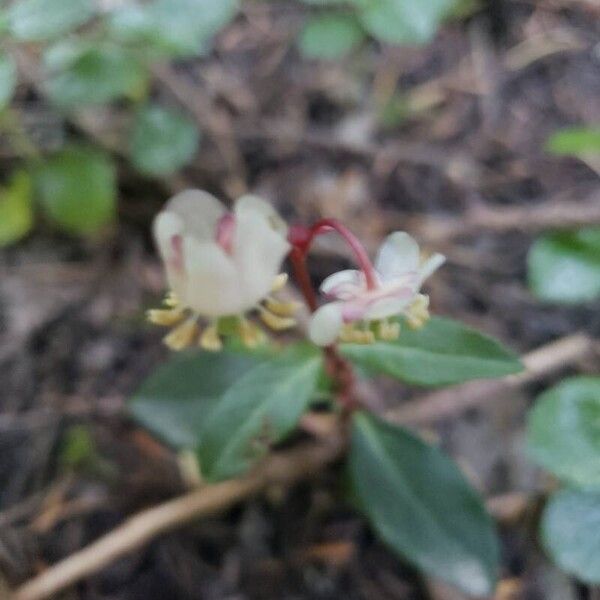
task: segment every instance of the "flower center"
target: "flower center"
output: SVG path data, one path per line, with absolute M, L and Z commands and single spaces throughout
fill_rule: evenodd
M 227 254 L 231 255 L 233 250 L 233 242 L 236 224 L 234 215 L 231 213 L 227 213 L 218 220 L 216 231 L 216 237 L 215 235 L 216 242 Z

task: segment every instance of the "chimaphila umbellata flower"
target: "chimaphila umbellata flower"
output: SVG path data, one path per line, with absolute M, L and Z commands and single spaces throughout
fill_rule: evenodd
M 397 339 L 401 325 L 396 321 L 390 323 L 389 318 L 403 314 L 408 325 L 415 328 L 422 326 L 429 317 L 428 307 L 429 297 L 419 293 L 422 284 L 445 260 L 443 255 L 437 253 L 422 261 L 417 242 L 405 232 L 395 232 L 388 236 L 379 250 L 375 263 L 374 281 L 369 286 L 363 270 L 346 270 L 333 274 L 323 281 L 320 290 L 330 302 L 322 306 L 313 314 L 309 328 L 310 339 L 316 344 L 323 346 L 331 344 L 338 340 L 360 343 L 371 343 L 378 337 L 386 340 Z
M 219 325 L 222 317 L 234 317 L 240 337 L 247 346 L 255 346 L 265 337 L 262 330 L 245 317 L 249 311 L 256 310 L 267 325 L 277 331 L 294 325 L 292 314 L 295 308 L 291 303 L 279 302 L 271 294 L 285 285 L 286 275 L 279 275 L 281 264 L 290 248 L 287 238 L 287 227 L 273 208 L 257 196 L 246 195 L 237 200 L 232 211 L 228 211 L 216 198 L 204 191 L 188 190 L 174 196 L 155 219 L 153 229 L 156 242 L 165 267 L 168 282 L 171 292 L 165 301 L 166 308 L 149 311 L 148 316 L 153 323 L 168 326 L 176 326 L 165 338 L 165 343 L 173 349 L 182 349 L 198 341 L 204 349 L 219 350 L 222 346 Z M 199 326 L 199 317 L 208 322 L 202 332 Z

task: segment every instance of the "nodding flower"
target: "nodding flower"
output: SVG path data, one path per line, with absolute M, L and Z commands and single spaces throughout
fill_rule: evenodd
M 429 317 L 428 309 L 429 297 L 419 293 L 422 282 L 446 261 L 443 255 L 435 254 L 425 260 L 421 260 L 418 243 L 406 232 L 396 232 L 389 235 L 380 248 L 375 263 L 375 284 L 368 285 L 364 272 L 357 270 L 344 270 L 330 276 L 323 281 L 320 290 L 330 302 L 317 309 L 313 315 L 309 327 L 309 336 L 314 343 L 321 346 L 329 345 L 338 340 L 359 343 L 371 343 L 377 338 L 388 340 L 397 339 L 401 325 L 396 321 L 389 321 L 390 317 L 404 315 L 409 326 L 421 327 Z
M 293 315 L 295 304 L 277 301 L 271 294 L 284 286 L 287 276 L 279 274 L 281 265 L 290 248 L 287 238 L 287 227 L 274 209 L 257 196 L 247 195 L 237 199 L 232 211 L 228 211 L 216 198 L 206 192 L 198 190 L 186 190 L 172 198 L 154 220 L 153 233 L 163 262 L 171 291 L 165 302 L 166 308 L 149 311 L 148 316 L 153 323 L 168 326 L 176 326 L 165 338 L 165 343 L 173 349 L 182 349 L 196 342 L 208 350 L 218 350 L 222 347 L 220 321 L 223 317 L 236 317 L 238 335 L 247 346 L 254 346 L 264 339 L 264 334 L 258 326 L 246 319 L 247 313 L 256 310 L 266 325 L 278 331 L 295 325 Z M 209 323 L 202 332 L 198 323 L 200 317 Z

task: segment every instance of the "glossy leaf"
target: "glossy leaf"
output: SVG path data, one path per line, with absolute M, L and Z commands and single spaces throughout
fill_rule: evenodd
M 306 24 L 301 34 L 299 42 L 301 52 L 307 58 L 330 59 L 338 59 L 347 54 L 361 42 L 365 36 L 363 31 L 356 19 L 349 15 L 341 14 L 327 14 L 311 18 Z
M 0 189 L 0 246 L 6 246 L 16 242 L 26 235 L 31 229 L 33 225 L 32 184 L 29 176 L 25 171 L 20 171 L 13 176 L 8 186 Z
M 558 477 L 576 485 L 585 486 L 600 486 L 600 377 L 575 377 L 566 380 L 541 395 L 529 416 L 528 431 L 528 444 L 530 453 L 536 461 Z
M 409 383 L 417 385 L 434 386 L 459 383 L 473 379 L 498 377 L 522 371 L 522 366 L 517 356 L 493 339 L 450 319 L 434 317 L 422 329 L 414 331 L 403 325 L 399 338 L 392 342 L 379 341 L 370 345 L 350 344 L 341 344 L 341 352 L 357 365 L 371 371 L 385 374 Z
M 133 130 L 131 145 L 131 155 L 133 163 L 141 172 L 153 175 L 168 175 L 188 163 L 197 151 L 199 140 L 199 134 L 194 122 L 180 114 L 159 106 L 146 106 L 138 113 Z
M 224 479 L 239 474 L 265 455 L 271 445 L 284 439 L 294 428 L 316 393 L 322 370 L 322 353 L 313 347 L 302 345 L 291 348 L 281 356 L 267 360 L 238 378 L 218 402 L 206 426 L 199 451 L 199 458 L 203 475 L 213 480 Z
M 600 297 L 600 227 L 590 227 L 577 231 L 548 234 L 538 239 L 530 249 L 528 257 L 528 276 L 530 289 L 541 300 L 560 303 L 576 303 L 590 301 Z
M 15 64 L 11 56 L 3 52 L 0 52 L 0 110 L 4 109 L 10 102 L 14 92 L 17 81 L 17 74 Z
M 600 155 L 600 127 L 572 127 L 560 130 L 551 135 L 546 144 L 546 149 L 549 153 L 557 155 L 587 156 Z
M 143 6 L 125 6 L 114 13 L 109 25 L 114 36 L 124 41 L 143 44 L 145 51 L 150 47 L 163 52 L 168 55 L 180 56 L 193 55 L 205 50 L 214 35 L 220 31 L 235 15 L 239 7 L 239 0 L 158 0 Z
M 358 18 L 369 33 L 381 41 L 395 44 L 412 43 L 425 43 L 433 37 L 440 23 L 455 5 L 455 0 L 350 0 L 358 9 Z
M 600 492 L 572 489 L 565 489 L 555 494 L 546 506 L 542 520 L 541 530 L 543 546 L 562 569 L 589 584 L 600 584 L 600 557 L 598 535 L 600 528 Z
M 10 31 L 16 39 L 28 41 L 39 41 L 58 37 L 70 31 L 87 22 L 94 15 L 94 0 L 18 0 L 12 4 L 8 14 Z
M 475 596 L 488 595 L 493 591 L 499 559 L 498 545 L 492 520 L 486 512 L 481 498 L 468 484 L 455 464 L 436 448 L 428 445 L 407 431 L 385 422 L 371 414 L 359 412 L 354 415 L 349 460 L 351 483 L 359 505 L 382 540 L 393 550 L 427 574 L 444 580 Z
M 242 377 L 247 370 L 259 364 L 260 359 L 252 355 L 226 351 L 215 353 L 197 351 L 192 353 L 174 354 L 169 361 L 161 366 L 145 381 L 129 403 L 129 409 L 134 419 L 165 441 L 176 448 L 194 448 L 199 445 L 202 431 L 209 414 L 221 396 L 237 378 Z
M 42 208 L 53 223 L 69 233 L 82 234 L 93 233 L 114 219 L 116 208 L 116 175 L 114 166 L 109 157 L 98 151 L 85 147 L 70 147 L 49 158 L 36 170 L 36 186 Z
M 133 53 L 126 49 L 112 44 L 72 48 L 72 56 L 61 56 L 65 63 L 63 70 L 53 75 L 46 84 L 49 95 L 56 104 L 68 108 L 104 103 L 125 95 L 134 97 L 140 94 L 146 85 L 147 77 L 146 70 Z M 46 61 L 53 60 L 55 65 L 59 62 L 56 56 Z

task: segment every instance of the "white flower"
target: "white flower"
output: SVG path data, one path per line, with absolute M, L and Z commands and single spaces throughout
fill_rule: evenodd
M 416 241 L 405 232 L 396 232 L 389 235 L 380 248 L 375 263 L 376 288 L 369 290 L 362 270 L 344 270 L 329 276 L 321 285 L 321 292 L 331 301 L 320 308 L 313 314 L 309 328 L 309 336 L 315 344 L 323 346 L 333 343 L 340 337 L 348 341 L 369 342 L 374 340 L 374 333 L 369 327 L 369 322 L 378 321 L 380 338 L 392 339 L 398 336 L 399 324 L 385 321 L 390 317 L 402 314 L 406 315 L 409 323 L 415 326 L 421 326 L 428 316 L 428 297 L 419 293 L 422 282 L 446 261 L 443 255 L 435 254 L 421 262 L 419 247 Z M 359 321 L 367 326 L 361 330 L 354 327 Z
M 198 315 L 215 321 L 220 317 L 238 315 L 259 307 L 259 303 L 269 296 L 277 279 L 281 264 L 290 248 L 287 238 L 287 227 L 272 207 L 258 197 L 247 195 L 238 199 L 230 213 L 216 198 L 204 191 L 187 190 L 173 197 L 155 219 L 153 230 L 159 251 L 165 265 L 167 278 L 172 293 L 171 310 L 150 311 L 150 319 L 157 323 L 169 325 L 182 319 L 185 311 L 191 312 L 191 317 L 166 338 L 167 345 L 178 348 L 188 346 L 198 332 L 196 322 Z M 220 348 L 220 340 L 214 324 L 200 338 L 201 345 L 215 349 Z

